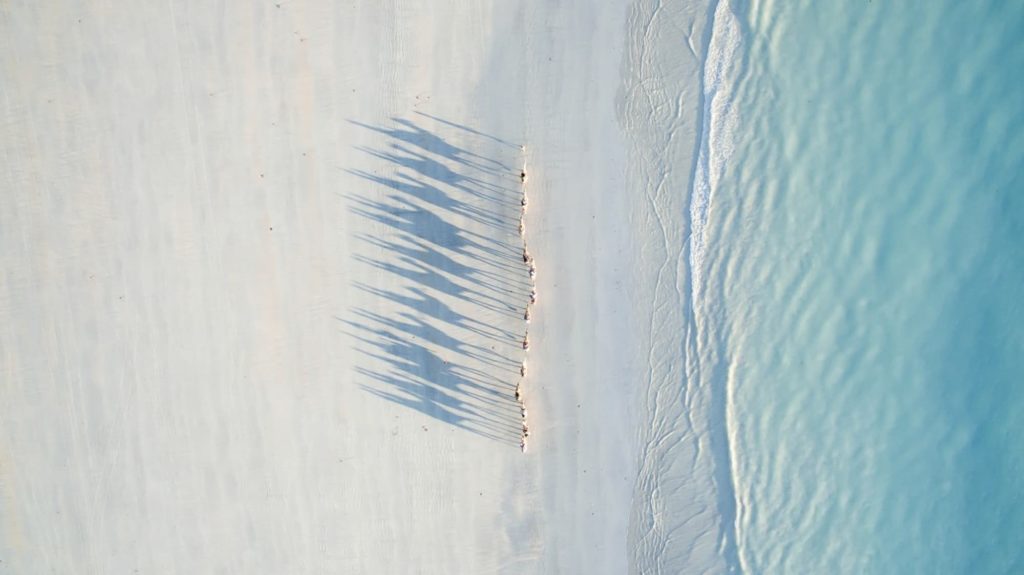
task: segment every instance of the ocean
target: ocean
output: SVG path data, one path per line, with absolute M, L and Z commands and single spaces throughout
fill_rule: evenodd
M 696 158 L 685 217 L 690 285 L 687 300 L 689 369 L 682 386 L 709 388 L 707 434 L 721 433 L 726 443 L 715 451 L 720 521 L 716 550 L 729 571 L 747 573 L 1024 573 L 1024 135 L 1024 3 L 939 0 L 928 2 L 719 2 L 709 25 Z

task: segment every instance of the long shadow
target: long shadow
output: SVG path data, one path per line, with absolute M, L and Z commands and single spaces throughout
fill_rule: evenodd
M 387 136 L 396 142 L 401 142 L 418 147 L 425 151 L 457 163 L 463 166 L 493 173 L 514 172 L 514 168 L 491 158 L 486 157 L 450 143 L 440 136 L 421 127 L 411 120 L 400 118 L 392 118 L 392 127 L 374 126 L 353 120 L 349 122 L 361 127 L 378 132 Z M 441 122 L 451 126 L 463 128 L 457 124 L 441 120 Z M 423 114 L 419 114 L 434 120 L 439 119 Z M 498 141 L 502 140 L 490 137 Z M 477 134 L 481 132 L 472 131 Z
M 521 196 L 518 146 L 456 123 L 423 114 L 416 120 L 393 117 L 388 125 L 376 126 L 356 121 L 350 122 L 378 135 L 375 147 L 356 147 L 356 164 L 344 169 L 363 183 L 343 194 L 352 213 L 364 220 L 366 232 L 353 234 L 359 248 L 354 257 L 356 264 L 368 267 L 370 281 L 354 282 L 365 304 L 339 319 L 345 333 L 354 340 L 363 360 L 356 368 L 361 387 L 372 395 L 486 438 L 517 447 L 521 436 L 521 417 L 515 391 L 523 359 L 525 328 L 524 312 L 530 289 L 518 230 Z
M 397 291 L 379 289 L 368 285 L 356 282 L 356 287 L 376 296 L 409 308 L 422 310 L 429 316 L 445 322 L 451 323 L 501 345 L 505 345 L 516 340 L 519 335 L 454 311 L 448 304 L 431 295 L 424 290 L 418 287 L 407 288 L 406 293 L 412 295 L 406 295 Z
M 462 216 L 471 218 L 480 223 L 500 228 L 508 225 L 492 212 L 463 202 L 456 202 L 451 197 L 432 185 L 426 185 L 402 173 L 396 178 L 388 178 L 367 173 L 361 170 L 347 170 L 352 174 L 398 191 L 427 203 L 434 207 Z M 398 200 L 399 196 L 388 196 L 394 200 Z
M 493 237 L 470 231 L 450 223 L 443 214 L 425 207 L 421 198 L 412 199 L 395 196 L 386 196 L 383 201 L 349 196 L 350 200 L 357 205 L 353 210 L 363 217 L 374 220 L 400 231 L 463 255 L 478 258 L 482 256 L 492 256 L 496 262 L 512 262 L 517 258 L 516 247 Z
M 397 241 L 382 240 L 372 236 L 358 235 L 361 240 L 387 250 L 396 252 L 412 260 L 418 261 L 427 266 L 450 270 L 457 276 L 472 279 L 474 284 L 505 295 L 512 286 L 514 293 L 526 293 L 529 289 L 529 282 L 524 278 L 508 278 L 501 276 L 519 268 L 519 258 L 510 264 L 494 263 L 484 260 L 479 261 L 480 266 L 465 265 L 416 238 L 408 236 L 402 237 Z

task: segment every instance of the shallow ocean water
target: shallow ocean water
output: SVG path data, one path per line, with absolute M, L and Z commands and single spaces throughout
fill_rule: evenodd
M 1024 570 L 1024 240 L 1024 3 L 939 1 L 933 2 L 755 2 L 730 5 L 741 39 L 704 123 L 709 136 L 701 150 L 711 167 L 707 220 L 700 235 L 693 314 L 700 329 L 699 354 L 725 393 L 724 411 L 735 512 L 736 568 L 747 573 L 1009 573 Z

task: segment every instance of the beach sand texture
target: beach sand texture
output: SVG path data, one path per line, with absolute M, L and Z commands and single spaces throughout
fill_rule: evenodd
M 698 134 L 699 76 L 707 16 L 702 6 L 659 9 L 646 2 L 396 2 L 135 2 L 118 5 L 48 1 L 0 6 L 2 118 L 0 200 L 0 573 L 617 573 L 683 559 L 718 571 L 712 453 L 672 426 L 681 414 L 652 398 L 679 385 L 683 317 L 666 300 L 678 289 L 685 199 Z M 519 224 L 524 186 L 530 197 L 524 228 L 532 262 L 524 262 Z M 519 383 L 529 411 L 529 451 L 520 450 L 525 409 L 515 395 Z M 669 461 L 668 445 L 696 461 L 685 473 Z M 669 32 L 686 29 L 691 51 Z M 678 167 L 658 182 L 656 171 L 667 163 Z

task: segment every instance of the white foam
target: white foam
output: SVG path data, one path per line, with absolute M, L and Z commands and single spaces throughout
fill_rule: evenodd
M 742 39 L 739 23 L 727 0 L 720 0 L 715 8 L 710 39 L 703 70 L 703 101 L 701 137 L 690 200 L 690 227 L 689 256 L 691 285 L 690 294 L 690 309 L 696 329 L 700 331 L 706 327 L 701 319 L 702 297 L 707 246 L 707 227 L 713 199 L 734 152 L 736 128 L 739 120 L 735 99 L 736 70 Z M 744 570 L 740 557 L 736 554 L 737 537 L 735 519 L 736 510 L 727 511 L 735 501 L 735 478 L 730 445 L 715 465 L 728 470 L 716 480 L 722 522 L 719 545 L 731 570 Z M 723 437 L 729 438 L 728 405 L 725 413 L 711 413 L 709 419 L 709 426 L 725 426 Z M 712 395 L 720 391 L 708 390 Z
M 729 82 L 733 76 L 741 40 L 741 33 L 738 22 L 727 1 L 719 1 L 715 9 L 711 36 L 705 61 L 703 77 L 703 100 L 701 140 L 691 193 L 690 214 L 690 265 L 692 277 L 691 302 L 694 306 L 699 299 L 703 283 L 703 270 L 706 248 L 706 228 L 713 195 L 726 165 L 733 154 L 735 129 L 738 119 Z

